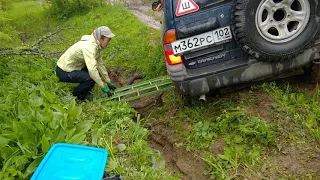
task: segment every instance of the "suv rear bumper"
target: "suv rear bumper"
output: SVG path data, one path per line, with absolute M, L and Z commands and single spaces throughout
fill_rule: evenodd
M 184 64 L 170 65 L 166 64 L 168 74 L 171 78 L 175 84 L 176 88 L 184 93 L 192 95 L 198 95 L 207 93 L 211 90 L 243 83 L 253 82 L 278 76 L 279 75 L 302 67 L 310 63 L 315 60 L 320 59 L 320 41 L 317 41 L 316 46 L 306 51 L 302 54 L 298 56 L 294 59 L 290 61 L 276 62 L 264 62 L 258 61 L 254 59 L 235 59 L 219 63 L 201 68 L 197 69 L 187 69 Z

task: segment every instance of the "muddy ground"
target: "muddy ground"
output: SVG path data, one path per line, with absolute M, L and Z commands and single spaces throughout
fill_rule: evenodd
M 170 173 L 180 176 L 182 180 L 206 180 L 211 178 L 203 174 L 207 166 L 201 158 L 201 154 L 197 152 L 192 152 L 186 151 L 185 147 L 178 147 L 176 144 L 178 139 L 175 128 L 157 120 L 157 117 L 152 117 L 153 108 L 161 107 L 161 95 L 150 98 L 152 102 L 145 103 L 148 99 L 141 100 L 132 104 L 148 104 L 147 108 L 137 108 L 137 110 L 142 116 L 142 118 L 150 119 L 154 119 L 154 121 L 146 123 L 146 128 L 150 129 L 149 143 L 151 147 L 161 152 L 166 162 L 166 167 Z M 263 168 L 263 170 L 258 170 L 258 175 L 254 170 L 247 176 L 242 179 L 278 179 L 282 173 L 289 174 L 299 174 L 303 176 L 311 172 L 318 174 L 320 180 L 320 148 L 318 143 L 309 145 L 311 147 L 296 147 L 289 144 L 283 145 L 279 151 L 268 152 L 268 155 L 271 157 Z M 163 13 L 159 12 L 151 12 L 151 6 L 152 0 L 128 0 L 125 4 L 132 13 L 141 21 L 151 27 L 159 30 L 161 26 L 159 19 Z M 244 89 L 224 96 L 237 96 L 241 98 L 251 97 L 255 108 L 248 109 L 248 112 L 260 115 L 261 118 L 266 119 L 271 116 L 274 100 L 269 96 L 263 92 L 252 95 L 249 89 Z M 297 77 L 289 78 L 285 80 L 293 86 L 314 92 L 316 85 L 304 82 L 302 75 Z M 210 149 L 214 155 L 222 154 L 224 143 L 222 139 L 216 142 Z M 112 72 L 111 77 L 115 83 L 117 80 L 117 85 L 121 86 L 125 84 L 124 80 L 126 76 L 118 72 Z M 173 108 L 172 112 L 168 112 L 168 116 L 173 115 L 179 110 Z M 310 154 L 315 154 L 312 158 Z M 307 152 L 312 150 L 312 153 Z
M 206 180 L 211 178 L 203 174 L 207 169 L 206 163 L 200 157 L 202 156 L 201 152 L 187 151 L 184 146 L 180 148 L 178 145 L 181 140 L 178 136 L 177 129 L 182 127 L 175 127 L 158 119 L 159 115 L 154 115 L 153 110 L 163 105 L 158 102 L 146 108 L 137 110 L 147 121 L 145 127 L 149 129 L 151 133 L 149 137 L 149 145 L 153 148 L 160 151 L 164 157 L 168 171 L 172 173 L 180 176 L 182 180 Z M 292 179 L 304 179 L 309 174 L 320 179 L 320 144 L 316 142 L 301 142 L 301 145 L 288 143 L 278 144 L 276 148 L 270 148 L 265 155 L 267 158 L 262 161 L 261 169 L 253 170 L 247 169 L 243 171 L 239 170 L 241 176 L 236 179 L 278 179 L 283 176 Z M 268 121 L 274 117 L 273 108 L 275 102 L 273 98 L 261 90 L 251 93 L 251 88 L 247 88 L 226 94 L 218 94 L 222 98 L 227 98 L 250 99 L 252 106 L 248 107 L 247 112 L 260 117 Z M 307 90 L 311 92 L 315 91 L 316 85 L 297 80 L 302 76 L 296 76 L 283 80 L 289 82 L 291 86 Z M 224 152 L 224 139 L 219 139 L 207 150 L 217 157 Z M 179 107 L 165 114 L 167 120 L 179 113 Z M 292 128 L 290 124 L 283 124 L 289 132 Z M 188 130 L 188 123 L 184 122 L 184 128 L 187 133 Z M 284 138 L 280 134 L 279 139 Z

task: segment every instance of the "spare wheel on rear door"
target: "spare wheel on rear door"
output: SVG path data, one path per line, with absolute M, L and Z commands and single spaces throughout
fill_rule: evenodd
M 235 37 L 246 52 L 258 59 L 270 61 L 283 60 L 291 58 L 301 53 L 305 50 L 309 48 L 320 35 L 320 4 L 319 0 L 235 0 L 232 28 Z

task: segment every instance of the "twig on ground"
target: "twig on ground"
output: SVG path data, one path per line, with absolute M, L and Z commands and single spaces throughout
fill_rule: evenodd
M 32 45 L 31 48 L 32 49 L 39 46 L 42 42 L 59 33 L 64 30 L 75 29 L 79 29 L 81 28 L 74 27 L 71 27 L 67 28 L 63 28 L 59 29 L 56 31 L 52 33 L 51 32 L 44 36 Z
M 0 46 L 0 51 L 1 51 L 14 50 L 11 48 L 1 48 Z
M 9 56 L 16 55 L 20 56 L 25 55 L 34 55 L 45 56 L 49 55 L 58 54 L 63 52 L 65 52 L 60 50 L 58 51 L 48 52 L 34 51 L 30 51 L 14 52 L 0 53 L 0 57 Z

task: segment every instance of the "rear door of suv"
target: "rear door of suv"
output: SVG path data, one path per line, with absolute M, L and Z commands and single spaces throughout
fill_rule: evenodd
M 232 7 L 232 0 L 173 0 L 172 6 L 174 14 L 175 27 L 177 40 L 171 44 L 173 52 L 176 56 L 181 55 L 185 66 L 189 69 L 195 69 L 214 64 L 220 62 L 241 57 L 243 56 L 243 52 L 238 45 L 233 39 L 230 27 Z

